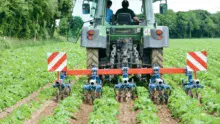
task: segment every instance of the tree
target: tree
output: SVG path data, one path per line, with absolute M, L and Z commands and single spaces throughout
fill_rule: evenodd
M 59 34 L 63 36 L 67 36 L 69 25 L 69 23 L 68 18 L 63 18 L 60 20 L 59 27 Z
M 77 37 L 78 34 L 82 27 L 84 23 L 81 17 L 77 16 L 73 16 L 70 20 L 67 18 L 62 18 L 59 25 L 59 33 L 64 36 L 67 36 L 68 33 L 68 37 L 73 37 L 73 38 Z
M 36 39 L 43 38 L 48 38 L 53 37 L 53 36 L 55 29 L 56 23 L 55 25 L 55 20 L 61 18 L 69 18 L 71 14 L 72 4 L 73 4 L 73 0 L 1 0 L 0 3 L 0 35 L 12 37 L 23 38 L 32 38 Z
M 194 12 L 198 21 L 199 26 L 200 28 L 196 30 L 193 31 L 194 38 L 195 37 L 199 37 L 199 38 L 203 37 L 207 37 L 211 34 L 208 33 L 213 31 L 214 30 L 210 30 L 214 27 L 210 28 L 207 26 L 212 26 L 213 24 L 210 19 L 209 19 L 211 15 L 208 11 L 204 10 L 195 10 L 192 12 Z
M 177 12 L 177 27 L 178 37 L 181 38 L 186 38 L 187 37 L 187 33 L 189 25 L 188 24 L 190 19 L 189 15 L 185 12 Z
M 213 21 L 213 22 L 215 25 L 215 29 L 214 33 L 216 37 L 220 37 L 220 29 L 219 31 L 220 27 L 220 12 L 216 12 L 218 13 L 213 14 L 211 17 Z
M 195 30 L 199 30 L 200 26 L 199 28 L 199 23 L 196 17 L 196 14 L 192 11 L 191 11 L 187 12 L 187 13 L 189 17 L 188 20 L 188 37 L 190 38 L 194 35 L 191 33 Z

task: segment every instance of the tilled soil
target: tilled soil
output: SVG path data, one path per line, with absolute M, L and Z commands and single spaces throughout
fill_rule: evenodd
M 32 114 L 31 119 L 28 120 L 23 123 L 26 124 L 38 124 L 39 120 L 43 117 L 50 115 L 54 114 L 53 113 L 54 107 L 55 109 L 58 105 L 58 104 L 55 99 L 54 100 L 50 100 L 44 103 L 39 110 L 38 110 Z
M 178 124 L 178 121 L 171 117 L 171 115 L 170 111 L 167 107 L 166 105 L 156 105 L 157 109 L 158 109 L 158 113 L 157 114 L 160 119 L 160 124 Z
M 52 84 L 50 83 L 48 84 L 47 84 L 42 88 L 39 89 L 31 94 L 27 97 L 18 102 L 14 105 L 9 108 L 7 108 L 2 112 L 0 114 L 0 119 L 4 118 L 11 114 L 15 109 L 25 103 L 28 103 L 32 100 L 36 101 L 37 99 L 37 97 L 41 90 L 45 89 L 46 88 L 51 87 Z
M 117 118 L 118 118 L 120 124 L 136 124 L 136 117 L 138 113 L 138 111 L 133 111 L 132 109 L 133 105 L 133 101 L 129 101 L 131 102 L 124 102 L 120 103 L 119 114 Z
M 76 119 L 72 119 L 70 120 L 70 124 L 88 124 L 89 114 L 90 113 L 93 111 L 93 105 L 84 104 L 84 103 L 80 106 L 80 110 L 73 115 Z
M 58 106 L 58 101 L 57 103 L 56 97 L 51 98 L 53 99 L 47 101 L 40 106 L 42 107 L 35 112 L 33 113 L 32 114 L 30 119 L 24 122 L 24 124 L 37 124 L 42 117 L 45 117 L 53 114 L 53 110 Z M 77 81 L 72 81 L 71 83 L 72 85 Z M 80 79 L 79 78 L 79 77 L 78 75 L 76 80 Z

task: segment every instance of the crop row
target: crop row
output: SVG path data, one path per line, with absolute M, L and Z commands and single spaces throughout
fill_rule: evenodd
M 73 113 L 77 112 L 79 110 L 80 106 L 81 105 L 83 101 L 82 100 L 83 95 L 82 94 L 82 88 L 84 83 L 86 79 L 82 77 L 72 86 L 71 95 L 72 96 L 69 96 L 59 103 L 58 107 L 54 109 L 53 114 L 52 116 L 49 116 L 41 118 L 40 122 L 38 123 L 43 124 L 52 124 L 56 123 L 65 124 L 69 123 L 69 120 L 74 118 L 73 115 Z
M 218 115 L 219 117 L 220 113 L 220 97 L 219 93 L 218 93 L 214 90 L 211 88 L 207 86 L 203 87 L 205 88 L 199 90 L 199 95 L 200 93 L 202 97 L 201 101 L 203 102 L 201 104 L 204 110 L 211 114 Z M 170 75 L 169 74 L 168 79 L 170 79 L 176 82 L 177 86 L 180 87 L 181 87 L 182 83 L 181 85 L 181 80 L 183 77 L 183 75 Z
M 199 90 L 199 92 L 202 96 L 202 108 L 208 112 L 208 113 L 213 114 L 219 116 L 220 114 L 220 107 L 219 94 L 218 92 L 219 88 L 217 87 L 213 88 L 216 90 L 214 90 L 207 86 L 210 86 L 210 83 L 206 83 L 206 81 L 209 79 L 205 76 L 203 75 L 211 74 L 211 72 L 205 72 L 207 73 L 202 72 L 198 74 L 199 79 L 202 81 L 202 85 L 204 83 L 206 88 Z M 169 50 L 166 51 L 168 52 L 167 55 L 165 57 L 167 61 L 165 62 L 169 64 L 165 64 L 167 65 L 171 65 L 177 67 L 183 67 L 184 63 L 183 59 L 186 59 L 182 57 L 178 57 L 180 56 L 184 53 L 183 50 L 179 49 L 175 49 L 175 53 L 173 49 Z M 184 76 L 182 75 L 171 75 L 169 76 L 172 80 L 176 81 L 179 86 L 181 86 L 181 81 L 180 79 Z M 209 78 L 211 83 L 212 82 L 214 81 L 214 80 Z M 214 86 L 213 84 L 212 87 Z M 172 53 L 172 57 L 171 55 Z
M 206 85 L 214 89 L 218 92 L 220 92 L 220 84 L 218 83 L 220 80 L 218 77 L 220 74 L 217 68 L 216 67 L 220 66 L 220 63 L 216 64 L 212 62 L 212 61 L 216 59 L 216 57 L 209 54 L 209 51 L 208 53 L 208 71 L 206 72 L 198 72 L 198 76 L 201 81 Z M 165 62 L 175 67 L 186 67 L 186 54 L 188 51 L 184 49 L 169 49 L 165 51 Z M 220 53 L 216 53 L 216 54 L 220 54 Z M 212 53 L 211 50 L 210 53 Z
M 12 106 L 20 100 L 24 98 L 46 84 L 53 81 L 55 78 L 55 73 L 48 73 L 47 68 L 47 52 L 62 51 L 68 52 L 67 57 L 68 55 L 68 68 L 81 68 L 85 67 L 85 51 L 78 46 L 79 44 L 64 43 L 59 43 L 42 46 L 30 47 L 26 47 L 15 49 L 11 49 L 5 50 L 0 53 L 0 81 L 1 86 L 0 89 L 0 111 L 2 111 L 6 108 Z M 73 46 L 74 48 L 69 47 Z
M 89 114 L 89 124 L 118 124 L 118 119 L 117 121 L 116 115 L 119 114 L 119 104 L 115 99 L 114 89 L 113 88 L 108 86 L 104 86 L 103 89 L 103 94 L 101 98 L 94 101 L 94 105 L 93 112 Z
M 168 106 L 170 109 L 174 118 L 178 118 L 182 120 L 180 121 L 183 123 L 202 123 L 213 124 L 217 124 L 220 120 L 220 118 L 216 117 L 215 117 L 204 112 L 203 108 L 199 106 L 199 103 L 197 99 L 193 99 L 186 95 L 184 91 L 180 88 L 179 88 L 177 84 L 170 79 L 168 79 L 167 82 L 173 87 L 175 87 L 175 89 L 173 89 L 171 96 L 170 95 Z
M 134 103 L 133 110 L 137 111 L 138 110 L 142 110 L 138 114 L 136 118 L 137 122 L 139 123 L 143 123 L 143 124 L 147 123 L 152 124 L 159 124 L 160 122 L 158 117 L 156 113 L 159 111 L 157 109 L 151 100 L 149 98 L 149 94 L 146 88 L 144 87 L 137 87 L 137 93 L 138 97 L 135 101 Z
M 31 116 L 31 114 L 41 107 L 42 104 L 46 102 L 46 100 L 50 99 L 56 94 L 56 90 L 52 88 L 46 88 L 44 89 L 38 94 L 37 99 L 39 100 L 35 101 L 31 101 L 30 103 L 26 103 L 17 108 L 8 116 L 7 117 L 0 120 L 0 123 L 5 124 L 21 124 L 26 120 L 28 120 Z

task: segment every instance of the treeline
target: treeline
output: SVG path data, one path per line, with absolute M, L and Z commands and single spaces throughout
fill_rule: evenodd
M 0 36 L 5 36 L 19 38 L 33 38 L 37 39 L 44 38 L 49 38 L 53 37 L 56 26 L 56 20 L 58 19 L 67 18 L 67 19 L 71 17 L 72 9 L 74 0 L 0 0 Z
M 159 26 L 160 25 L 164 25 L 169 27 L 170 31 L 170 37 L 173 38 L 201 38 L 220 37 L 220 12 L 213 14 L 212 14 L 205 10 L 193 10 L 186 12 L 175 12 L 169 9 L 167 14 L 156 14 L 156 20 Z

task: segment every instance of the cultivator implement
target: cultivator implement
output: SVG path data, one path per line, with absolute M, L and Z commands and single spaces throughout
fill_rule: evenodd
M 188 81 L 184 81 L 186 80 L 182 79 L 182 86 L 187 95 L 191 96 L 192 98 L 196 98 L 200 101 L 201 101 L 201 97 L 198 91 L 198 89 L 205 87 L 201 84 L 200 85 L 200 80 L 196 79 L 193 79 L 193 73 L 188 71 L 186 71 L 186 76 L 188 77 Z
M 167 84 L 161 75 L 166 74 L 184 74 L 188 77 L 188 81 L 182 80 L 182 85 L 184 90 L 186 94 L 194 98 L 201 98 L 197 90 L 204 87 L 197 78 L 196 76 L 196 72 L 199 71 L 199 68 L 196 68 L 196 64 L 193 65 L 187 58 L 187 68 L 161 68 L 157 67 L 149 68 L 130 68 L 126 66 L 121 69 L 100 69 L 97 67 L 93 66 L 92 69 L 80 70 L 68 70 L 66 66 L 61 63 L 57 63 L 53 62 L 57 68 L 64 67 L 60 70 L 55 68 L 50 68 L 50 63 L 47 70 L 54 70 L 58 71 L 58 79 L 53 87 L 61 86 L 61 89 L 69 88 L 71 87 L 63 82 L 64 78 L 69 75 L 88 75 L 88 79 L 87 83 L 83 86 L 84 100 L 86 102 L 92 104 L 95 99 L 102 97 L 102 81 L 99 76 L 110 75 L 118 75 L 115 77 L 123 77 L 118 79 L 118 84 L 114 85 L 114 90 L 116 97 L 117 101 L 121 102 L 130 100 L 135 98 L 136 86 L 136 82 L 134 82 L 133 78 L 129 78 L 129 76 L 136 75 L 152 75 L 148 83 L 148 87 L 151 99 L 156 103 L 160 104 L 167 103 L 171 92 L 171 86 Z M 54 59 L 59 62 L 59 60 L 52 56 L 54 54 L 50 54 Z M 193 72 L 195 76 L 193 79 Z M 49 60 L 52 61 L 50 58 L 48 61 L 49 64 Z M 63 61 L 66 62 L 65 58 Z M 207 64 L 206 67 L 207 70 Z M 71 89 L 68 90 L 71 91 Z
M 136 83 L 135 85 L 133 78 L 131 83 L 129 80 L 129 77 L 128 72 L 129 68 L 127 67 L 123 67 L 122 70 L 123 74 L 122 75 L 122 81 L 119 80 L 118 82 L 119 83 L 114 86 L 114 90 L 116 97 L 117 101 L 119 102 L 128 101 L 132 99 L 134 99 L 135 95 L 136 87 Z
M 65 96 L 69 96 L 71 92 L 71 86 L 70 81 L 69 79 L 68 83 L 65 83 L 64 81 L 66 77 L 67 79 L 66 72 L 62 72 L 64 71 L 60 72 L 58 76 L 59 76 L 57 81 L 56 79 L 55 82 L 53 86 L 53 88 L 57 88 L 58 89 L 57 91 L 56 98 L 58 102 L 61 98 L 61 101 Z
M 88 81 L 86 85 L 85 84 L 83 88 L 84 98 L 84 102 L 88 103 L 93 104 L 93 102 L 96 98 L 100 98 L 102 94 L 102 82 L 97 73 L 98 68 L 94 66 L 93 66 L 92 70 L 92 74 L 91 78 L 88 79 Z
M 193 80 L 194 84 L 188 84 L 184 83 L 184 90 L 188 92 L 194 90 L 194 89 L 203 88 L 203 85 L 198 82 L 198 79 L 193 79 L 193 72 L 189 71 L 185 68 L 161 68 L 157 67 L 151 68 L 132 68 L 124 67 L 121 69 L 97 69 L 96 72 L 97 73 L 96 78 L 100 80 L 97 75 L 122 75 L 122 79 L 117 82 L 119 83 L 114 86 L 114 89 L 116 96 L 117 101 L 121 102 L 128 101 L 135 97 L 136 84 L 133 80 L 129 81 L 129 75 L 144 75 L 149 74 L 151 75 L 151 79 L 149 81 L 148 87 L 150 94 L 151 99 L 156 103 L 159 104 L 167 103 L 170 95 L 171 93 L 171 86 L 167 84 L 161 76 L 163 74 L 191 74 L 190 76 L 188 75 L 190 77 L 189 80 Z M 67 75 L 89 75 L 93 74 L 94 70 L 93 69 L 89 69 L 87 70 L 67 70 Z M 98 97 L 94 97 L 92 98 L 96 98 Z M 95 87 L 94 90 L 96 89 Z
M 150 82 L 148 88 L 149 88 L 150 96 L 151 100 L 158 104 L 162 103 L 166 103 L 167 104 L 169 96 L 171 92 L 171 87 L 165 83 L 165 81 L 161 78 L 160 69 L 159 67 L 154 67 L 153 69 L 154 73 L 151 77 L 150 81 L 148 82 Z

